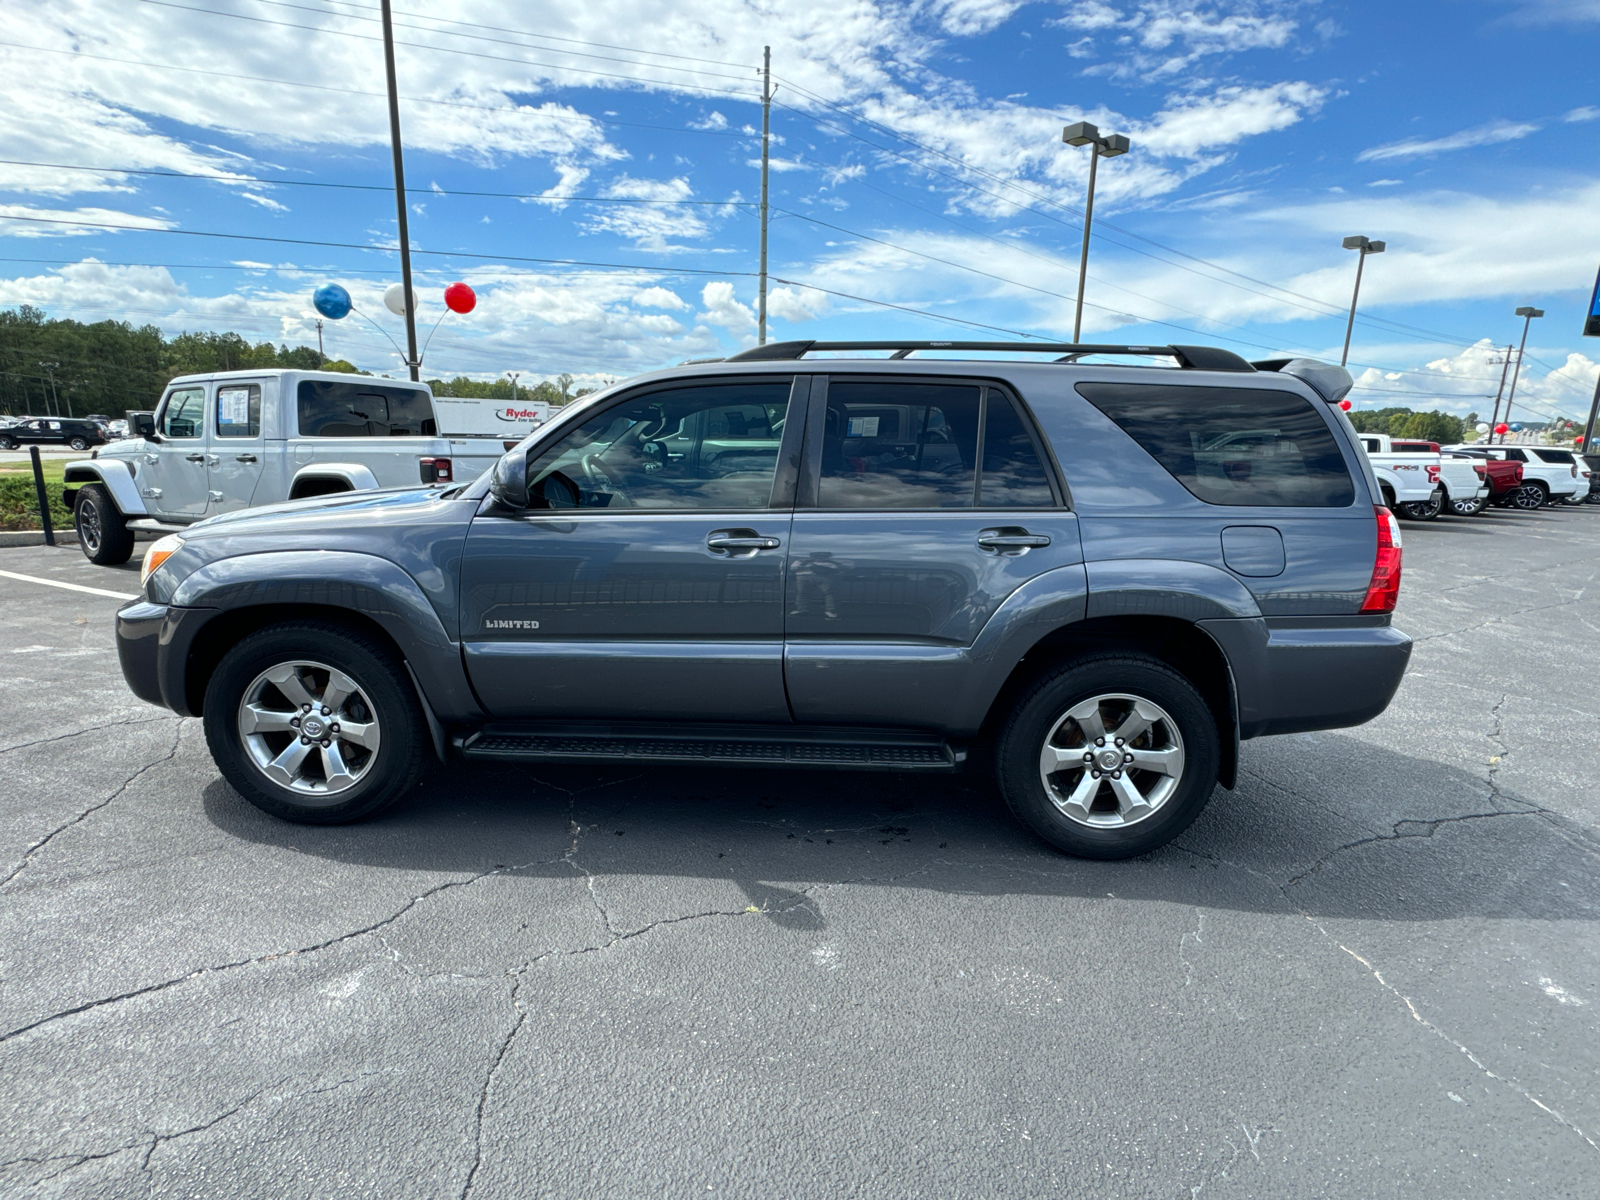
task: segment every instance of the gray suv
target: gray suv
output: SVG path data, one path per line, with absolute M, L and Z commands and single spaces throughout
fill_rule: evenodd
M 119 611 L 118 647 L 127 682 L 140 697 L 202 720 L 219 769 L 251 803 L 288 820 L 326 824 L 366 818 L 393 802 L 417 777 L 425 757 L 943 772 L 986 761 L 1016 816 L 1059 849 L 1100 859 L 1138 855 L 1166 843 L 1193 822 L 1217 784 L 1234 785 L 1240 738 L 1358 725 L 1384 710 L 1405 671 L 1411 639 L 1390 625 L 1400 573 L 1400 534 L 1338 402 L 1351 383 L 1343 369 L 1301 359 L 1252 364 L 1215 348 L 966 343 L 783 343 L 642 376 L 568 406 L 473 484 L 329 497 L 219 516 L 152 545 L 145 563 L 144 596 Z

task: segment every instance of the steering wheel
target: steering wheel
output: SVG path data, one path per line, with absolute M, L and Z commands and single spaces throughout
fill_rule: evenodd
M 538 481 L 535 487 L 536 495 L 544 501 L 545 509 L 562 509 L 579 507 L 581 503 L 581 494 L 577 484 L 562 472 L 552 471 Z

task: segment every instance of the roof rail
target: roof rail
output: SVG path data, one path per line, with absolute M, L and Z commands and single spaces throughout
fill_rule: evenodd
M 1155 356 L 1173 357 L 1181 368 L 1252 373 L 1256 368 L 1239 356 L 1226 350 L 1203 346 L 1080 344 L 1075 343 L 987 341 L 821 341 L 799 340 L 770 343 L 745 350 L 728 357 L 727 362 L 794 361 L 816 351 L 886 350 L 894 352 L 892 357 L 902 359 L 917 351 L 952 350 L 1047 353 L 1057 355 L 1057 361 L 1070 361 L 1091 354 Z

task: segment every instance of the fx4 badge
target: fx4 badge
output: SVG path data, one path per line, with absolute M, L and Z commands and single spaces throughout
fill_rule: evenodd
M 538 620 L 513 620 L 497 619 L 495 620 L 486 620 L 484 624 L 486 629 L 521 629 L 536 630 L 541 626 Z

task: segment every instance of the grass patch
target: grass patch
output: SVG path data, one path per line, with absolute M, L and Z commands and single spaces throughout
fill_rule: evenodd
M 0 530 L 39 530 L 43 527 L 39 517 L 36 491 L 30 463 L 0 463 Z M 64 462 L 46 461 L 43 465 L 47 495 L 50 501 L 52 522 L 56 530 L 71 532 L 74 518 L 62 501 Z

